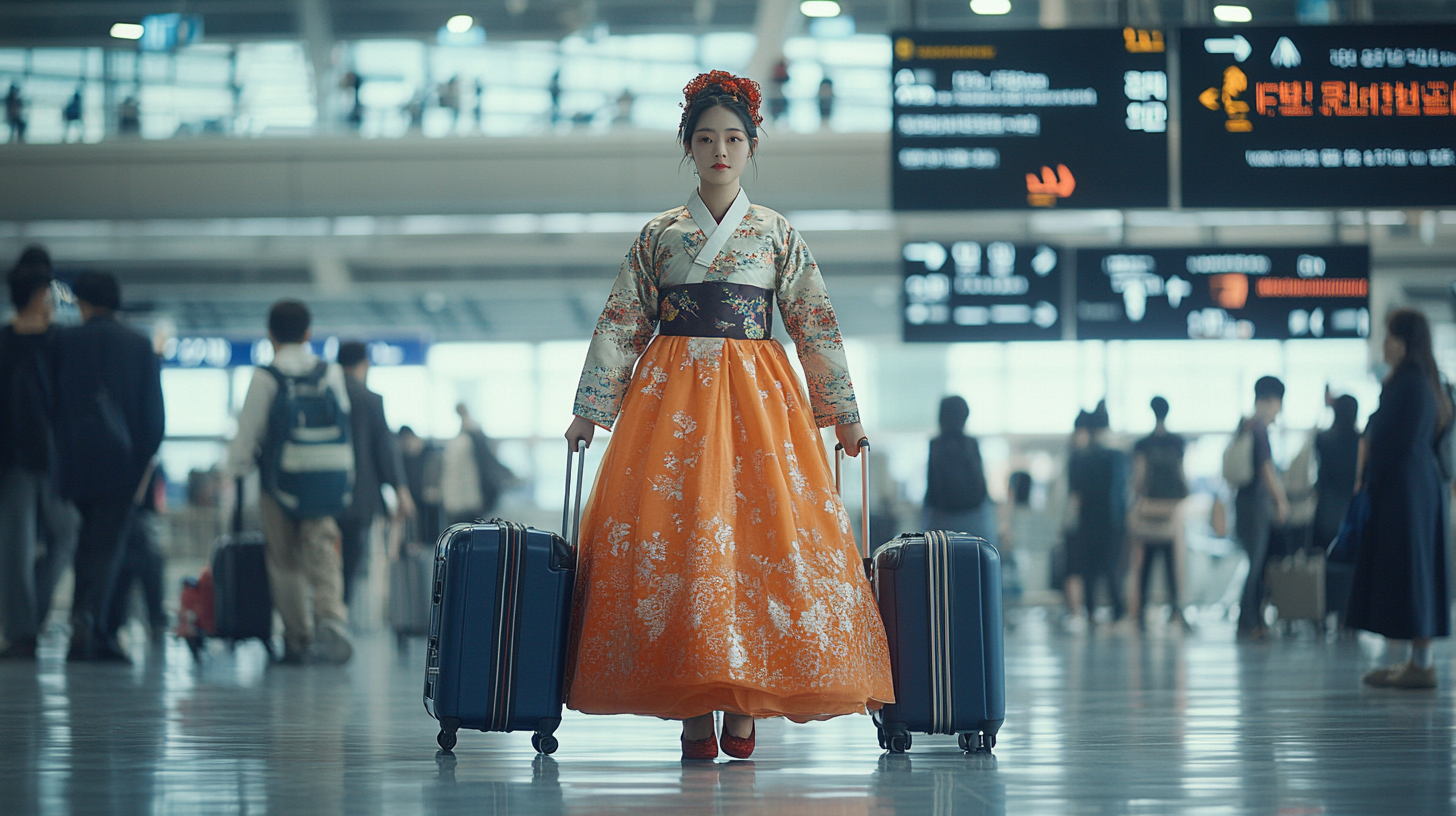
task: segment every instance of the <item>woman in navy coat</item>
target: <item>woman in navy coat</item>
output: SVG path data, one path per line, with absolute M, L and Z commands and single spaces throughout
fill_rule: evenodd
M 1348 614 L 1349 626 L 1413 643 L 1408 662 L 1370 672 L 1362 678 L 1368 685 L 1397 688 L 1435 688 L 1436 674 L 1430 652 L 1431 638 L 1449 636 L 1448 587 L 1445 548 L 1448 484 L 1444 481 L 1437 458 L 1437 442 L 1452 421 L 1453 408 L 1434 362 L 1429 324 L 1421 313 L 1404 309 L 1390 313 L 1383 355 L 1392 369 L 1384 384 L 1377 412 L 1370 418 L 1361 452 L 1364 459 L 1361 484 L 1370 492 L 1371 512 L 1357 557 Z

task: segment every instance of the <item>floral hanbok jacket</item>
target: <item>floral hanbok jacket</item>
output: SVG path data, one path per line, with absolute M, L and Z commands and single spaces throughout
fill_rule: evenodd
M 750 285 L 773 291 L 806 377 L 808 394 L 817 426 L 824 427 L 860 421 L 836 317 L 819 270 L 800 234 L 776 211 L 749 203 L 740 191 L 741 205 L 747 210 L 706 271 L 698 275 L 702 281 Z M 665 212 L 648 222 L 628 252 L 594 333 L 576 395 L 575 414 L 611 430 L 630 384 L 635 363 L 656 332 L 660 314 L 659 289 L 687 282 L 692 274 L 693 261 L 718 225 L 701 226 L 691 213 L 707 214 L 695 190 L 689 204 Z M 751 322 L 748 337 L 755 337 Z

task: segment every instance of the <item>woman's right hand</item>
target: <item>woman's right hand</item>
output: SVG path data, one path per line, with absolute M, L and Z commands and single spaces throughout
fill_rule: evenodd
M 594 423 L 577 415 L 566 432 L 565 437 L 572 451 L 577 451 L 580 442 L 589 447 L 592 441 L 596 427 Z

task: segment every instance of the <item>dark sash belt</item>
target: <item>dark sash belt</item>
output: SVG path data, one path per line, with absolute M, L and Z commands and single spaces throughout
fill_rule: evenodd
M 732 339 L 765 340 L 772 336 L 772 310 L 773 290 L 749 285 L 718 282 L 707 282 L 663 287 L 659 289 L 659 334 L 669 336 L 716 337 Z

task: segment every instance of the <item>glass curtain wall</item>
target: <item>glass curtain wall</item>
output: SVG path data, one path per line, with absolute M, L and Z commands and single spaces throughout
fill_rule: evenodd
M 743 72 L 756 46 L 755 36 L 744 31 L 707 34 L 574 35 L 559 41 L 502 41 L 473 46 L 434 45 L 416 40 L 368 40 L 339 43 L 332 75 L 316 86 L 312 66 L 301 42 L 203 43 L 168 53 L 144 53 L 129 49 L 74 48 L 0 49 L 0 94 L 14 84 L 24 99 L 27 143 L 96 142 L 110 138 L 162 139 L 195 136 L 268 137 L 352 132 L 367 138 L 530 135 L 546 133 L 601 132 L 623 128 L 674 131 L 680 119 L 681 88 L 698 72 L 713 69 Z M 889 130 L 891 42 L 881 34 L 825 38 L 795 37 L 785 44 L 784 114 L 770 126 L 796 132 Z M 79 117 L 68 118 L 67 109 L 79 91 Z M 327 88 L 325 100 L 316 99 L 316 87 Z

